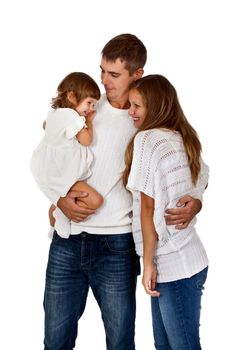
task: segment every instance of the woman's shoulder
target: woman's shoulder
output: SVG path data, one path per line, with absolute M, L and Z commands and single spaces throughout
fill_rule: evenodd
M 136 135 L 135 140 L 135 144 L 142 144 L 145 146 L 151 146 L 157 144 L 157 145 L 169 143 L 171 139 L 175 136 L 176 137 L 178 137 L 177 133 L 174 132 L 170 130 L 164 129 L 152 129 L 148 130 L 141 131 Z
M 174 161 L 178 159 L 178 153 L 181 157 L 184 152 L 184 148 L 181 137 L 179 133 L 164 129 L 152 129 L 145 131 L 140 132 L 136 135 L 134 145 L 134 154 L 141 158 L 150 158 L 153 163 L 157 164 L 163 162 Z

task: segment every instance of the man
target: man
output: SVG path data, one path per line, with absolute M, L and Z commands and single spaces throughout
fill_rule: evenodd
M 129 141 L 135 131 L 133 124 L 128 115 L 128 91 L 132 82 L 143 76 L 147 53 L 145 46 L 136 36 L 129 34 L 122 34 L 109 41 L 102 50 L 101 71 L 101 79 L 106 92 L 102 97 L 97 107 L 97 114 L 94 120 L 94 139 L 92 149 L 95 160 L 92 170 L 93 174 L 88 181 L 91 186 L 101 193 L 104 198 L 104 204 L 97 212 L 76 204 L 76 198 L 85 194 L 71 192 L 63 199 L 45 189 L 45 193 L 72 221 L 70 239 L 63 239 L 55 232 L 51 245 L 46 275 L 46 282 L 44 303 L 45 311 L 45 350 L 66 350 L 74 348 L 77 335 L 77 323 L 84 311 L 89 287 L 91 288 L 101 310 L 106 334 L 107 350 L 135 350 L 134 336 L 135 330 L 135 293 L 137 276 L 139 272 L 139 259 L 135 252 L 131 229 L 131 219 L 132 201 L 130 193 L 123 186 L 121 176 L 124 169 L 124 152 Z M 200 209 L 201 205 L 199 200 L 186 197 L 181 202 L 187 206 L 180 209 L 174 209 L 167 218 L 167 223 L 185 226 Z

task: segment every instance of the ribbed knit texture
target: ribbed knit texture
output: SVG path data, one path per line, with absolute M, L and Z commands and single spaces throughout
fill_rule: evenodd
M 159 281 L 164 282 L 190 277 L 207 266 L 208 262 L 207 256 L 204 248 L 197 234 L 194 226 L 196 222 L 196 217 L 185 230 L 178 230 L 173 226 L 166 226 L 164 217 L 166 208 L 174 208 L 178 200 L 186 195 L 190 195 L 194 197 L 201 198 L 208 181 L 208 173 L 209 169 L 205 163 L 201 160 L 201 171 L 195 188 L 191 181 L 191 172 L 188 164 L 188 160 L 180 134 L 166 130 L 160 130 L 156 129 L 141 132 L 136 136 L 134 144 L 134 152 L 132 165 L 127 187 L 132 191 L 134 200 L 133 209 L 133 231 L 137 252 L 141 257 L 143 254 L 143 246 L 140 219 L 140 191 L 153 198 L 155 202 L 154 218 L 154 224 L 159 238 L 156 251 L 157 260 L 159 275 Z
M 103 95 L 97 105 L 97 112 L 93 122 L 94 133 L 92 146 L 90 148 L 94 156 L 94 161 L 91 168 L 92 174 L 86 182 L 104 196 L 104 205 L 98 209 L 97 212 L 81 223 L 72 223 L 71 228 L 72 233 L 76 234 L 84 231 L 97 234 L 114 234 L 131 232 L 132 212 L 132 196 L 130 192 L 126 190 L 122 183 L 122 173 L 125 167 L 124 160 L 124 154 L 129 141 L 136 130 L 131 119 L 128 114 L 128 110 L 123 110 L 112 107 L 108 101 L 105 95 Z

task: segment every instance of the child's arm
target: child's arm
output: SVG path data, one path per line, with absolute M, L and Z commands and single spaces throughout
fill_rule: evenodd
M 77 140 L 83 145 L 87 146 L 91 144 L 93 139 L 93 127 L 92 122 L 95 115 L 95 112 L 91 112 L 86 118 L 86 120 L 87 128 L 84 128 L 79 131 L 76 135 Z
M 145 289 L 146 293 L 152 296 L 159 296 L 159 292 L 154 290 L 155 288 L 157 270 L 153 260 L 158 236 L 156 232 L 153 220 L 154 208 L 154 199 L 141 192 L 141 222 L 143 238 L 144 253 L 143 254 L 144 269 L 142 282 Z

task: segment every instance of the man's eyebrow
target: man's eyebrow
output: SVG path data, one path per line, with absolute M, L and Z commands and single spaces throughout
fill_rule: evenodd
M 120 73 L 113 71 L 108 71 L 108 73 L 113 74 L 121 75 L 120 74 Z M 101 65 L 100 64 L 100 69 L 103 71 L 105 71 Z

